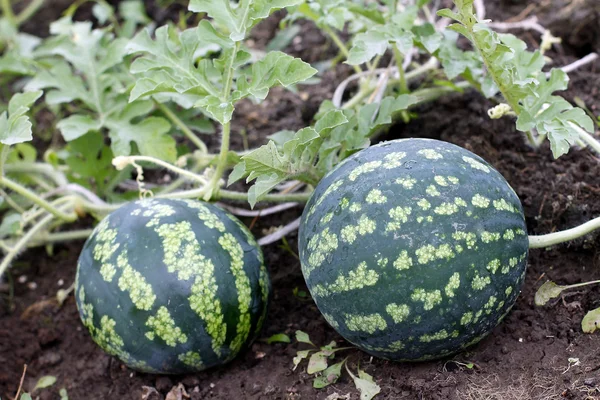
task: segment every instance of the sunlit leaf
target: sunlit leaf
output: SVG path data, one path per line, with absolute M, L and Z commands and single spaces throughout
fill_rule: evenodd
M 289 343 L 292 341 L 291 340 L 288 335 L 287 335 L 283 333 L 273 335 L 265 340 L 267 344 L 278 343 Z
M 40 389 L 47 388 L 55 384 L 57 380 L 56 376 L 52 376 L 48 375 L 49 376 L 44 376 L 39 379 L 33 389 L 33 391 Z
M 551 281 L 547 281 L 537 290 L 534 301 L 537 306 L 542 306 L 546 304 L 550 299 L 558 297 L 565 288 L 564 286 L 560 286 L 555 283 Z

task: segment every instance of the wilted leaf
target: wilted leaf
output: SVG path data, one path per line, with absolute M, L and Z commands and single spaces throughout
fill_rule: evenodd
M 294 366 L 293 370 L 295 370 L 297 367 L 302 361 L 303 360 L 307 358 L 311 351 L 315 351 L 313 350 L 300 350 L 302 351 L 298 351 L 296 356 L 293 358 L 293 362 Z
M 307 370 L 307 374 L 313 374 L 325 370 L 328 364 L 327 358 L 329 356 L 324 353 L 319 351 L 311 355 L 308 365 Z
M 173 387 L 166 396 L 164 400 L 179 400 L 188 399 L 189 397 L 188 393 L 186 392 L 185 388 L 182 383 L 177 384 L 179 385 Z
M 358 369 L 359 377 L 356 377 L 349 369 L 346 363 L 346 369 L 352 378 L 357 389 L 361 392 L 360 399 L 363 400 L 370 400 L 376 396 L 380 392 L 381 388 L 374 382 L 372 377 L 368 374 L 362 370 Z
M 537 306 L 541 306 L 546 304 L 550 299 L 558 297 L 565 288 L 564 286 L 560 286 L 551 281 L 547 281 L 538 289 L 535 295 L 534 301 Z
M 582 321 L 582 328 L 583 332 L 588 333 L 592 333 L 599 329 L 600 329 L 600 308 L 597 308 L 586 313 Z
M 322 372 L 321 376 L 315 378 L 313 382 L 313 387 L 320 389 L 325 387 L 336 382 L 339 378 L 341 374 L 341 369 L 344 364 L 346 360 L 337 363 L 330 366 Z

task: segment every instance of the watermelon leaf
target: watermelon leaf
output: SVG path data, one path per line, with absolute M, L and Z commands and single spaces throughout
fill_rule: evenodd
M 438 15 L 450 18 L 458 22 L 448 27 L 467 38 L 478 52 L 489 75 L 479 87 L 485 95 L 493 95 L 499 89 L 506 102 L 517 116 L 517 130 L 530 133 L 530 142 L 533 137 L 530 132 L 534 131 L 543 138 L 547 137 L 550 142 L 555 159 L 566 153 L 581 135 L 580 131 L 594 132 L 593 120 L 581 109 L 573 106 L 562 97 L 553 95 L 555 91 L 567 89 L 568 77 L 564 70 L 552 69 L 548 75 L 542 69 L 546 63 L 541 50 L 527 51 L 526 43 L 510 34 L 499 34 L 490 29 L 485 21 L 479 21 L 474 13 L 472 0 L 454 0 L 458 13 L 448 10 L 439 10 Z M 467 80 L 473 77 L 465 76 Z
M 41 97 L 43 93 L 42 91 L 32 91 L 30 92 L 18 93 L 12 96 L 9 102 L 8 110 L 0 114 L 0 143 L 7 145 L 11 145 L 32 140 L 32 124 L 27 114 L 35 101 Z

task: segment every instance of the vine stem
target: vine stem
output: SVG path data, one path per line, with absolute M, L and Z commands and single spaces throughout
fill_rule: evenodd
M 52 214 L 48 214 L 38 222 L 23 236 L 20 239 L 11 249 L 5 256 L 0 264 L 0 276 L 2 276 L 5 271 L 13 260 L 23 248 L 25 248 L 30 240 L 42 229 L 52 221 L 56 217 Z
M 36 194 L 25 187 L 13 181 L 6 177 L 0 177 L 0 185 L 6 187 L 23 196 L 34 203 L 51 213 L 53 217 L 69 222 L 73 222 L 77 219 L 77 215 L 74 213 L 67 213 L 57 208 L 47 201 L 43 199 Z
M 93 229 L 82 229 L 84 230 L 66 231 L 64 232 L 46 233 L 33 237 L 31 242 L 26 245 L 29 247 L 34 247 L 52 243 L 66 242 L 67 241 L 85 239 L 89 237 L 93 231 Z
M 12 8 L 12 6 L 10 0 L 0 0 L 0 6 L 2 10 L 2 12 L 4 16 L 8 21 L 12 25 L 16 25 L 16 17 Z
M 534 236 L 529 236 L 529 248 L 543 248 L 576 239 L 589 233 L 597 229 L 600 229 L 600 216 L 579 226 L 566 230 L 549 234 Z
M 347 47 L 343 42 L 336 32 L 327 25 L 323 25 L 321 28 L 332 40 L 345 57 L 348 59 L 349 55 L 349 51 Z M 357 65 L 353 65 L 352 67 L 357 74 L 362 72 L 361 68 Z
M 154 100 L 155 104 L 166 117 L 182 131 L 187 138 L 191 141 L 204 153 L 208 153 L 208 150 L 204 142 L 195 135 L 191 129 L 172 111 L 166 106 L 164 104 Z
M 293 193 L 291 194 L 268 194 L 261 199 L 261 201 L 268 202 L 293 202 L 306 203 L 310 197 L 312 193 Z M 221 199 L 225 199 L 241 201 L 248 201 L 248 193 L 225 190 L 221 190 L 210 199 L 216 201 Z M 166 194 L 163 195 L 159 194 L 154 197 L 158 198 L 196 198 L 204 194 L 204 189 L 202 188 Z
M 579 136 L 582 141 L 586 144 L 590 146 L 596 153 L 600 155 L 600 142 L 590 134 L 583 129 L 577 125 L 569 121 L 569 125 L 579 133 Z
M 18 27 L 30 19 L 43 5 L 45 2 L 45 0 L 32 0 L 27 7 L 22 10 L 15 18 L 15 22 Z
M 222 126 L 221 141 L 221 145 L 216 168 L 209 184 L 205 188 L 202 198 L 208 202 L 219 189 L 219 182 L 225 170 L 227 163 L 227 154 L 229 150 L 231 126 L 231 122 L 227 121 Z M 238 40 L 235 45 L 227 67 L 226 75 L 221 101 L 226 102 L 230 99 L 231 89 L 234 77 L 234 70 L 233 65 L 240 48 L 240 43 Z
M 219 182 L 224 172 L 227 162 L 227 152 L 229 151 L 229 147 L 231 124 L 230 122 L 226 122 L 223 126 L 221 141 L 221 146 L 216 169 L 209 184 L 204 190 L 203 199 L 208 202 L 214 195 L 218 190 Z
M 201 183 L 206 185 L 207 181 L 204 177 L 188 171 L 156 158 L 148 156 L 119 156 L 114 158 L 112 162 L 115 167 L 119 170 L 123 169 L 128 165 L 133 165 L 137 161 L 146 162 L 150 162 L 165 168 L 182 176 L 184 176 Z

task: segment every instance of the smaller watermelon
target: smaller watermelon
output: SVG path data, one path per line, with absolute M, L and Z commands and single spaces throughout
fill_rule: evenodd
M 460 147 L 440 141 L 423 139 L 406 139 L 387 142 L 368 148 L 348 158 L 318 184 L 302 215 L 299 234 L 299 253 L 304 277 L 314 300 L 328 322 L 345 338 L 370 354 L 397 361 L 413 361 L 439 358 L 459 351 L 478 341 L 495 327 L 514 304 L 524 279 L 528 252 L 528 238 L 521 204 L 516 194 L 499 172 L 478 156 Z
M 259 332 L 266 314 L 270 288 L 270 282 L 260 248 L 247 228 L 232 215 L 213 205 L 193 200 L 147 199 L 126 204 L 101 221 L 85 244 L 79 259 L 76 280 L 76 299 L 81 319 L 96 343 L 108 353 L 117 357 L 131 368 L 144 372 L 175 374 L 195 372 L 228 362 L 252 342 Z

